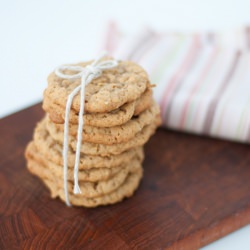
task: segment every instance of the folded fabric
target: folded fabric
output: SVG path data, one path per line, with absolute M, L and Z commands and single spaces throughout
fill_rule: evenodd
M 224 138 L 244 142 L 250 142 L 250 27 L 246 27 L 233 32 L 218 33 L 206 32 L 189 34 L 170 32 L 163 33 L 146 28 L 135 35 L 123 36 L 114 23 L 109 25 L 104 48 L 117 59 L 130 60 L 137 62 L 147 70 L 152 82 L 156 84 L 155 93 L 155 98 L 160 105 L 163 122 L 163 126 L 173 129 Z

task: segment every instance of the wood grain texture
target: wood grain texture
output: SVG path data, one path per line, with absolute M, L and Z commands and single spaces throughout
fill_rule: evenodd
M 35 123 L 44 115 L 39 104 L 0 120 L 0 249 L 167 249 L 182 250 L 197 249 L 249 223 L 250 219 L 250 153 L 248 145 L 229 142 L 163 130 L 159 130 L 146 146 L 146 158 L 144 164 L 145 174 L 139 189 L 133 197 L 115 205 L 92 209 L 78 208 L 68 208 L 60 201 L 50 199 L 49 193 L 40 180 L 28 173 L 23 153 L 27 142 L 31 139 Z

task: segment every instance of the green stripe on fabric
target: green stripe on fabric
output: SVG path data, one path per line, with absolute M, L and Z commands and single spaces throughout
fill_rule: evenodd
M 219 120 L 214 130 L 216 134 L 220 134 L 220 132 L 221 126 L 225 111 L 226 107 L 227 107 L 230 105 L 228 104 L 232 102 L 230 97 L 229 96 L 226 100 L 222 110 L 221 114 L 219 118 Z M 243 73 L 244 72 L 246 72 L 246 63 L 245 65 Z M 235 133 L 237 134 L 237 130 L 238 130 L 237 128 Z M 240 79 L 237 80 L 240 81 Z
M 164 71 L 173 61 L 176 57 L 181 47 L 186 39 L 185 38 L 183 35 L 179 35 L 180 37 L 178 41 L 170 52 L 167 53 L 166 58 L 164 57 L 161 63 L 155 72 L 152 73 L 152 78 L 154 82 L 158 83 L 160 80 L 162 76 Z
M 247 111 L 249 111 L 250 101 L 250 97 L 249 95 L 246 106 L 244 108 L 241 113 L 240 119 L 237 127 L 236 133 L 235 135 L 237 139 L 241 139 L 244 121 L 245 121 L 247 116 L 246 115 Z

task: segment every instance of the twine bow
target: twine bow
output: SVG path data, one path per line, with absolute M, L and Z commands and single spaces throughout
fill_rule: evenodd
M 58 77 L 71 80 L 74 79 L 81 79 L 80 85 L 75 88 L 69 95 L 67 99 L 66 107 L 65 112 L 64 135 L 63 150 L 63 156 L 64 178 L 64 190 L 66 203 L 69 207 L 71 205 L 69 200 L 68 191 L 67 173 L 68 171 L 68 136 L 69 118 L 70 110 L 72 105 L 73 99 L 78 93 L 80 90 L 80 110 L 78 120 L 78 124 L 77 141 L 75 158 L 74 173 L 74 194 L 77 194 L 81 193 L 78 181 L 78 173 L 80 157 L 82 138 L 82 133 L 84 122 L 83 116 L 84 112 L 85 98 L 85 86 L 95 79 L 101 76 L 103 70 L 114 68 L 118 65 L 118 62 L 114 60 L 101 61 L 105 55 L 102 55 L 89 65 L 85 67 L 68 65 L 63 65 L 56 68 L 55 73 Z M 74 74 L 69 75 L 62 72 L 66 70 L 77 72 Z

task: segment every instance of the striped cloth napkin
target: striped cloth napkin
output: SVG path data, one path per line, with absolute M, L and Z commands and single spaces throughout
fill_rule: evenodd
M 223 138 L 244 142 L 250 142 L 250 27 L 229 32 L 221 33 L 213 33 L 209 32 L 188 34 L 171 32 L 162 33 L 146 28 L 135 35 L 125 36 L 119 31 L 113 22 L 110 26 L 106 35 L 105 48 L 110 54 L 119 59 L 135 61 L 144 67 L 148 72 L 152 82 L 156 84 L 155 97 L 160 105 L 163 122 L 163 126 L 173 129 Z

